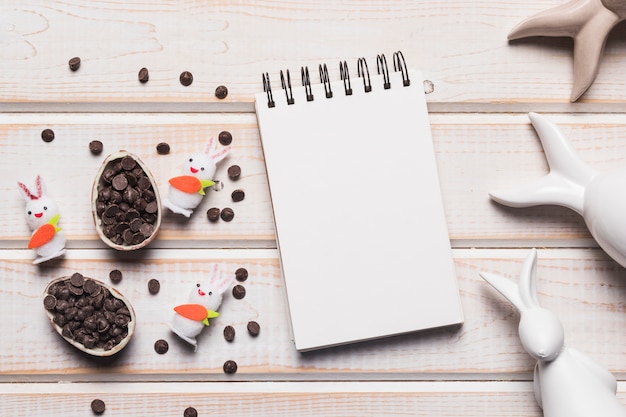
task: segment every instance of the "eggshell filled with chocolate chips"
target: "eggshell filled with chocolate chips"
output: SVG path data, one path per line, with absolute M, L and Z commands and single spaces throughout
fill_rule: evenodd
M 111 154 L 104 160 L 95 178 L 92 191 L 92 211 L 96 230 L 102 241 L 112 248 L 123 251 L 135 250 L 146 246 L 155 238 L 160 227 L 162 213 L 160 196 L 152 174 L 142 161 L 135 155 L 126 151 L 120 151 Z
M 70 344 L 79 350 L 93 356 L 105 357 L 114 355 L 125 347 L 133 336 L 136 324 L 136 318 L 134 310 L 128 299 L 115 289 L 97 280 L 86 277 L 79 273 L 75 273 L 71 276 L 64 276 L 51 281 L 44 290 L 43 301 L 45 311 L 54 330 Z

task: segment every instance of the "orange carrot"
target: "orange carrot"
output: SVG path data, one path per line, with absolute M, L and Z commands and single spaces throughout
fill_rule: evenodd
M 197 321 L 201 321 L 207 318 L 207 308 L 199 304 L 183 304 L 185 305 L 180 305 L 174 308 L 175 312 L 186 318 Z
M 54 236 L 56 232 L 55 226 L 49 223 L 38 228 L 33 234 L 28 244 L 28 248 L 31 249 L 38 248 L 49 242 Z
M 199 179 L 193 176 L 179 176 L 170 179 L 169 182 L 174 188 L 179 190 L 183 192 L 191 194 L 196 193 L 201 190 L 201 183 Z

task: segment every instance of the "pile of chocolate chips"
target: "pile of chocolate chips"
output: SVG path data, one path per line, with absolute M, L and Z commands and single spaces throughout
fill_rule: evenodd
M 53 322 L 61 328 L 64 337 L 74 340 L 89 349 L 100 348 L 107 351 L 112 349 L 128 336 L 128 325 L 132 320 L 128 306 L 121 300 L 113 296 L 110 291 L 95 281 L 75 272 L 69 279 L 53 283 L 48 290 L 48 294 L 44 298 L 44 307 L 53 314 Z
M 99 188 L 95 211 L 102 221 L 103 234 L 117 245 L 138 245 L 153 234 L 158 214 L 158 204 L 153 186 L 148 176 L 131 156 L 126 156 L 117 160 L 111 161 L 105 168 L 99 182 Z

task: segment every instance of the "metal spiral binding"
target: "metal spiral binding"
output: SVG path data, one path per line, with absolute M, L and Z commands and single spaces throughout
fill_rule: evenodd
M 307 102 L 313 101 L 314 99 L 312 92 L 310 79 L 308 67 L 304 66 L 306 67 L 301 67 L 301 71 L 302 85 L 303 85 L 305 89 Z
M 263 80 L 263 88 L 265 93 L 266 93 L 268 101 L 268 107 L 271 108 L 275 107 L 275 103 L 273 99 L 273 96 L 271 88 L 269 76 L 267 72 L 262 76 Z
M 372 91 L 371 81 L 368 67 L 367 62 L 364 58 L 359 58 L 357 62 L 357 73 L 358 77 L 362 77 L 364 85 L 364 91 L 367 93 Z
M 324 84 L 325 94 L 326 98 L 331 98 L 333 97 L 328 70 L 326 64 L 320 64 L 319 66 L 320 82 Z
M 401 71 L 402 74 L 403 84 L 405 87 L 410 85 L 410 81 L 406 64 L 404 57 L 401 51 L 398 51 L 393 54 L 394 71 Z
M 389 76 L 389 71 L 385 55 L 383 54 L 379 54 L 381 55 L 377 55 L 377 71 L 380 76 L 381 72 L 383 76 L 383 83 L 384 89 L 390 89 L 391 86 Z
M 346 95 L 352 95 L 352 91 L 350 77 L 347 63 L 344 59 L 344 61 L 340 62 L 340 77 L 343 82 L 344 86 L 344 90 Z
M 291 84 L 290 74 L 289 70 L 286 70 L 286 80 L 283 72 L 281 69 L 280 73 L 281 83 L 282 87 L 285 91 L 286 96 L 287 104 L 290 105 L 294 104 L 294 100 L 293 95 Z

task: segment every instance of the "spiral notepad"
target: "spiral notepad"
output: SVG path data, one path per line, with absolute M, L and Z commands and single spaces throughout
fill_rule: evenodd
M 325 64 L 318 66 L 320 83 L 311 83 L 312 75 L 306 67 L 300 68 L 297 87 L 288 71 L 279 72 L 280 88 L 275 88 L 268 73 L 262 74 L 264 91 L 254 96 L 271 196 L 279 250 L 295 348 L 304 351 L 461 323 L 463 318 L 438 179 L 425 99 L 420 72 L 408 71 L 402 53 L 393 54 L 392 72 L 384 55 L 377 56 L 375 73 L 370 74 L 367 61 L 361 57 L 356 63 L 356 74 L 352 74 L 346 61 L 339 63 L 335 81 L 330 80 L 332 72 Z

